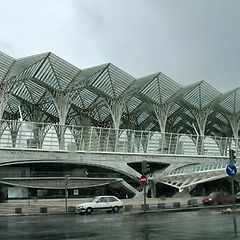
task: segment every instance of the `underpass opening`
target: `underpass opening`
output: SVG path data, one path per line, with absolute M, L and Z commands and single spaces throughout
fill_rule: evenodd
M 156 186 L 156 197 L 171 197 L 175 195 L 177 192 L 178 194 L 178 189 L 171 186 L 165 185 L 167 184 L 157 183 Z
M 150 173 L 154 173 L 152 172 L 157 171 L 164 169 L 169 166 L 169 164 L 147 161 L 147 165 L 148 164 L 150 169 Z M 142 174 L 142 162 L 131 162 L 133 163 L 128 163 L 128 167 L 129 166 L 139 173 Z
M 86 165 L 61 163 L 24 163 L 22 164 L 18 164 L 0 167 L 0 173 L 1 189 L 6 193 L 1 198 L 6 200 L 13 199 L 27 199 L 31 198 L 35 199 L 42 198 L 65 198 L 65 181 L 64 183 L 65 176 L 68 176 L 68 198 L 77 198 L 92 197 L 98 195 L 102 195 L 106 194 L 110 195 L 114 195 L 120 198 L 132 198 L 135 194 L 123 184 L 120 181 L 124 181 L 134 188 L 140 184 L 133 179 L 119 172 L 109 169 L 90 165 Z
M 204 196 L 208 195 L 212 192 L 221 191 L 229 192 L 230 193 L 232 192 L 231 185 L 231 180 L 229 177 L 225 177 L 225 178 L 220 179 L 203 183 L 199 184 L 190 192 L 191 196 Z M 237 181 L 234 181 L 234 186 L 235 192 L 236 192 L 240 191 L 240 189 L 239 185 Z

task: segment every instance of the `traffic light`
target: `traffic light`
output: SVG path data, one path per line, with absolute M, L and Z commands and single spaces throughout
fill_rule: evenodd
M 236 163 L 236 152 L 234 150 L 230 149 L 229 150 L 229 155 L 230 163 Z
M 142 161 L 142 174 L 145 175 L 150 172 L 150 165 L 151 164 L 147 163 L 147 161 Z

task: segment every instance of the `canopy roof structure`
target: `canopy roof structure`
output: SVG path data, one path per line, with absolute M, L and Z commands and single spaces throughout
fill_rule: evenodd
M 164 74 L 160 72 L 137 79 L 110 63 L 100 65 L 85 69 L 81 69 L 71 64 L 50 52 L 16 59 L 0 51 L 0 119 L 17 120 L 22 117 L 24 121 L 56 123 L 74 125 L 91 125 L 101 127 L 134 129 L 151 131 L 187 133 L 201 135 L 212 135 L 225 136 L 237 138 L 240 126 L 240 87 L 225 93 L 220 92 L 205 81 L 196 82 L 187 86 L 182 86 Z

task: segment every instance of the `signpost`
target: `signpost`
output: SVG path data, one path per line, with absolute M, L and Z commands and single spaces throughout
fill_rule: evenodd
M 140 179 L 142 186 L 143 184 L 144 196 L 144 212 L 146 212 L 146 192 L 147 178 L 145 175 L 142 175 Z
M 144 175 L 142 175 L 140 179 L 142 185 L 146 185 L 147 181 L 147 177 Z
M 234 177 L 232 176 L 236 175 L 237 171 L 237 169 L 235 165 L 233 164 L 229 164 L 226 169 L 226 172 L 229 176 Z
M 151 172 L 150 163 L 145 160 L 143 161 L 142 161 L 141 165 L 142 171 L 142 175 L 140 179 L 142 186 L 143 184 L 144 196 L 144 212 L 146 212 L 146 194 L 147 196 L 146 190 L 147 180 L 147 176 L 145 176 Z
M 237 168 L 236 168 L 235 164 L 230 163 L 226 168 L 226 173 L 229 174 L 227 175 L 231 177 L 232 193 L 233 199 L 234 197 L 233 204 L 233 209 L 235 209 L 235 196 L 234 181 L 234 176 L 235 176 L 237 172 Z
M 237 169 L 235 165 L 236 161 L 236 153 L 233 149 L 229 149 L 229 163 L 227 167 L 226 168 L 226 173 L 231 177 L 232 187 L 232 195 L 234 198 L 233 208 L 235 208 L 235 199 L 234 178 L 235 174 L 236 176 L 237 170 Z
M 237 227 L 235 215 L 235 211 L 234 213 L 236 207 L 235 198 L 234 180 L 234 176 L 236 175 L 237 171 L 237 169 L 235 165 L 236 161 L 236 152 L 234 150 L 230 149 L 229 150 L 229 163 L 226 168 L 226 172 L 231 178 L 232 191 L 233 201 L 233 218 L 234 228 L 235 236 L 237 236 Z

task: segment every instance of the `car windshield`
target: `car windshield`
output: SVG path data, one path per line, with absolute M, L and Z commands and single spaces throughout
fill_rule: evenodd
M 98 202 L 96 201 L 100 198 L 98 197 L 94 197 L 94 198 L 89 201 L 92 202 Z
M 216 192 L 212 192 L 214 193 L 209 194 L 209 197 L 212 197 L 218 195 Z

